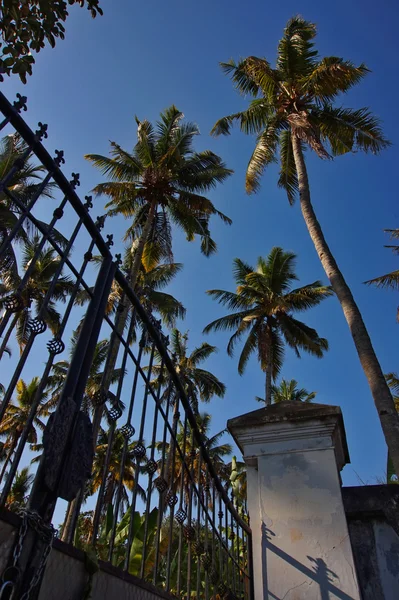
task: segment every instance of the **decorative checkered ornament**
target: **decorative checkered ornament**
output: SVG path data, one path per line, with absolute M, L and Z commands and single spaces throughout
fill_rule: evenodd
M 166 481 L 163 477 L 159 476 L 154 482 L 155 486 L 160 494 L 164 493 L 167 490 L 168 486 L 167 482 Z
M 48 350 L 51 354 L 56 355 L 60 354 L 64 351 L 65 347 L 65 345 L 62 340 L 54 338 L 48 342 L 47 345 Z
M 178 501 L 178 497 L 170 490 L 169 490 L 166 497 L 166 502 L 170 508 L 171 508 L 176 505 Z
M 196 533 L 194 527 L 191 525 L 186 525 L 185 527 L 184 525 L 183 531 L 184 535 L 188 542 L 189 541 L 193 541 L 195 538 Z
M 206 553 L 202 556 L 201 561 L 205 570 L 207 571 L 211 567 L 212 563 L 212 559 L 208 552 Z
M 124 437 L 128 440 L 132 438 L 133 437 L 135 433 L 135 428 L 129 423 L 127 423 L 121 427 L 120 431 Z
M 107 410 L 109 419 L 113 422 L 115 422 L 121 417 L 122 413 L 122 412 L 121 408 L 117 406 L 113 406 L 113 407 Z
M 177 512 L 175 516 L 175 518 L 180 525 L 184 522 L 187 516 L 187 514 L 183 508 L 180 508 Z
M 99 407 L 104 405 L 108 397 L 108 395 L 106 391 L 100 389 L 94 394 L 93 399 L 93 403 L 95 407 Z
M 28 321 L 27 327 L 32 334 L 34 335 L 38 335 L 45 332 L 47 328 L 47 326 L 44 320 L 39 318 L 33 318 Z
M 132 451 L 134 456 L 139 459 L 143 459 L 146 455 L 146 449 L 142 443 L 140 442 L 134 446 L 134 447 Z
M 156 471 L 158 467 L 158 463 L 153 459 L 151 459 L 147 462 L 146 469 L 146 470 L 149 475 L 153 475 Z
M 218 587 L 218 591 L 219 595 L 223 598 L 227 593 L 228 589 L 224 583 L 220 583 Z
M 210 571 L 209 575 L 210 583 L 211 581 L 212 585 L 216 585 L 219 579 L 219 577 L 217 571 L 213 567 Z
M 231 531 L 228 537 L 229 539 L 233 541 L 235 538 L 235 532 L 233 531 Z
M 4 308 L 10 312 L 15 313 L 13 312 L 18 312 L 23 309 L 24 305 L 22 298 L 19 294 L 14 294 L 4 298 L 3 303 Z
M 224 514 L 223 511 L 219 511 L 218 514 L 219 519 L 223 519 Z
M 201 556 L 205 551 L 204 545 L 202 541 L 196 541 L 194 545 L 194 551 L 197 556 Z

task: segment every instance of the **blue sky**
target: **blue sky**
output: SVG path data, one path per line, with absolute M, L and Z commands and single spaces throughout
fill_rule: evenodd
M 99 181 L 99 175 L 83 158 L 84 153 L 107 153 L 111 139 L 130 150 L 135 142 L 134 114 L 154 121 L 161 110 L 174 103 L 189 119 L 198 123 L 202 135 L 197 140 L 197 149 L 209 148 L 220 154 L 236 174 L 211 195 L 217 206 L 234 220 L 231 228 L 215 221 L 212 228 L 220 250 L 211 260 L 200 256 L 198 244 L 188 244 L 180 234 L 175 235 L 175 261 L 184 262 L 185 268 L 171 289 L 189 310 L 183 328 L 189 330 L 191 344 L 201 343 L 203 326 L 224 312 L 203 292 L 211 288 L 233 289 L 232 260 L 237 256 L 251 263 L 277 245 L 298 253 L 298 271 L 301 283 L 326 279 L 303 222 L 298 205 L 290 207 L 283 192 L 276 187 L 276 168 L 266 172 L 258 196 L 247 197 L 244 188 L 244 172 L 254 141 L 236 131 L 230 138 L 212 139 L 208 133 L 217 118 L 246 106 L 217 66 L 219 61 L 251 55 L 265 56 L 274 63 L 277 43 L 287 19 L 297 12 L 318 24 L 318 47 L 322 55 L 336 55 L 367 64 L 374 72 L 344 100 L 346 105 L 355 107 L 367 105 L 383 120 L 385 132 L 394 145 L 379 157 L 352 155 L 324 163 L 308 153 L 313 202 L 328 241 L 356 297 L 384 371 L 398 370 L 398 326 L 395 320 L 398 294 L 365 287 L 363 281 L 398 267 L 397 259 L 382 245 L 389 242 L 382 229 L 398 227 L 399 211 L 396 195 L 396 174 L 398 159 L 397 80 L 397 2 L 386 0 L 382 11 L 371 0 L 327 3 L 301 1 L 270 4 L 259 0 L 228 0 L 193 2 L 186 0 L 155 0 L 144 2 L 128 0 L 101 0 L 105 15 L 93 21 L 85 10 L 73 8 L 66 26 L 66 40 L 39 53 L 33 76 L 25 87 L 15 77 L 1 86 L 10 99 L 17 91 L 27 94 L 29 110 L 24 116 L 32 127 L 40 120 L 49 124 L 48 149 L 64 148 L 66 158 L 65 173 L 80 172 L 82 197 Z M 386 452 L 377 414 L 337 299 L 333 298 L 305 317 L 330 343 L 330 352 L 322 361 L 305 356 L 300 361 L 288 351 L 282 375 L 297 379 L 302 386 L 318 392 L 317 401 L 342 406 L 352 463 L 344 469 L 343 478 L 345 485 L 359 485 L 359 477 L 369 484 L 384 473 Z M 259 407 L 253 397 L 263 394 L 264 377 L 254 357 L 242 378 L 237 374 L 236 361 L 226 357 L 226 335 L 213 335 L 206 338 L 219 347 L 219 352 L 207 365 L 229 386 L 225 399 L 211 402 L 214 430 L 224 428 L 227 419 Z M 120 238 L 124 222 L 109 222 L 106 228 Z M 100 198 L 95 214 L 99 214 L 104 202 Z

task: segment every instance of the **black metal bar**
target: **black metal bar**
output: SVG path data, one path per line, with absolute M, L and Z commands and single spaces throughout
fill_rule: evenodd
M 148 379 L 146 383 L 143 401 L 140 427 L 139 438 L 138 443 L 137 443 L 133 452 L 136 458 L 136 465 L 134 479 L 134 485 L 131 504 L 131 518 L 129 526 L 128 537 L 124 569 L 128 571 L 129 565 L 132 541 L 134 520 L 134 514 L 136 507 L 137 496 L 139 484 L 139 478 L 141 461 L 144 457 L 141 448 L 143 445 L 143 437 L 147 403 L 149 387 L 150 387 L 150 380 L 155 350 L 155 344 L 152 343 L 150 358 L 148 369 Z M 145 447 L 144 449 L 144 455 L 145 453 Z
M 171 434 L 169 445 L 168 462 L 171 458 L 171 467 L 166 474 L 168 479 L 169 487 L 168 493 L 170 498 L 169 504 L 170 508 L 169 519 L 170 519 L 169 528 L 169 538 L 166 563 L 166 592 L 170 590 L 170 573 L 173 544 L 173 531 L 175 507 L 178 500 L 173 480 L 174 474 L 176 453 L 174 447 L 180 415 L 179 412 L 179 397 L 175 397 L 174 401 L 173 420 L 173 431 Z M 162 456 L 162 466 L 161 473 L 164 473 L 164 456 L 166 443 L 167 423 L 167 418 L 165 422 Z M 168 384 L 169 389 L 168 398 L 168 410 L 170 399 L 172 382 L 170 380 Z M 157 546 L 159 546 L 159 536 L 157 542 Z M 160 507 L 161 505 L 161 496 L 160 498 Z M 158 547 L 157 549 L 157 557 L 158 555 Z
M 152 435 L 150 449 L 151 447 L 150 457 L 147 466 L 148 479 L 147 496 L 145 514 L 148 517 L 150 508 L 153 484 L 153 476 L 158 466 L 154 458 L 155 447 L 159 408 L 161 393 L 161 386 L 164 368 L 164 364 L 162 360 L 160 367 L 160 373 L 158 379 L 157 401 L 154 408 L 154 415 Z M 143 545 L 142 558 L 140 570 L 140 576 L 143 580 L 144 576 L 148 536 L 148 518 L 145 522 L 143 541 Z M 159 483 L 158 489 L 160 497 L 164 493 L 163 486 L 161 486 L 161 480 L 155 482 L 155 484 Z
M 116 273 L 116 279 L 132 303 L 137 308 L 137 313 L 144 324 L 151 338 L 155 343 L 158 351 L 163 360 L 173 382 L 175 387 L 181 398 L 182 405 L 186 414 L 191 427 L 193 428 L 196 443 L 202 450 L 203 456 L 215 485 L 225 504 L 233 514 L 235 519 L 240 523 L 240 525 L 245 531 L 250 532 L 250 528 L 237 512 L 231 502 L 218 476 L 214 466 L 205 447 L 198 428 L 195 417 L 182 384 L 171 359 L 162 341 L 159 333 L 156 327 L 152 324 L 134 292 L 129 286 L 122 272 L 119 269 Z
M 180 526 L 179 531 L 178 557 L 177 574 L 177 589 L 176 591 L 178 597 L 181 590 L 181 579 L 182 571 L 181 566 L 182 550 L 183 524 L 187 514 L 183 507 L 183 503 L 185 498 L 185 489 L 184 480 L 185 464 L 184 459 L 186 452 L 186 440 L 187 436 L 188 416 L 186 411 L 184 415 L 184 420 L 182 452 L 181 472 L 180 491 L 179 513 L 182 515 L 182 519 L 178 520 Z
M 110 251 L 91 218 L 88 214 L 75 191 L 71 187 L 70 183 L 39 140 L 37 136 L 29 127 L 3 94 L 0 91 L 0 109 L 7 118 L 8 116 L 13 126 L 32 149 L 40 161 L 47 170 L 54 173 L 54 180 L 65 196 L 67 196 L 76 213 L 83 218 L 87 231 L 95 242 L 101 253 L 104 257 L 110 255 Z

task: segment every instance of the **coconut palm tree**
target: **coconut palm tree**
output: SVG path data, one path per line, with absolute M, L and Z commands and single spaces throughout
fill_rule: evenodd
M 122 215 L 130 221 L 125 238 L 131 242 L 134 256 L 131 266 L 129 282 L 134 289 L 141 264 L 147 269 L 159 263 L 161 257 L 171 258 L 172 252 L 172 223 L 182 229 L 190 242 L 197 234 L 201 240 L 201 250 L 207 257 L 217 249 L 210 236 L 209 222 L 211 215 L 217 215 L 227 223 L 232 222 L 217 209 L 209 199 L 202 195 L 224 180 L 232 173 L 217 155 L 209 151 L 195 152 L 193 148 L 193 138 L 200 133 L 196 124 L 182 121 L 184 116 L 173 104 L 161 114 L 155 128 L 148 120 L 139 121 L 136 116 L 137 127 L 137 142 L 131 154 L 114 142 L 111 143 L 111 158 L 95 154 L 88 154 L 85 158 L 94 164 L 110 181 L 98 184 L 93 191 L 98 195 L 105 195 L 110 199 L 106 206 L 110 215 Z
M 300 358 L 300 349 L 320 358 L 328 348 L 327 340 L 319 336 L 315 329 L 296 319 L 293 315 L 314 307 L 332 294 L 331 288 L 322 285 L 320 281 L 293 289 L 291 284 L 298 279 L 295 270 L 296 254 L 274 247 L 266 258 L 259 257 L 256 269 L 236 257 L 233 263 L 233 272 L 237 285 L 236 292 L 210 289 L 207 293 L 221 304 L 228 307 L 233 312 L 214 321 L 205 327 L 204 332 L 217 331 L 234 331 L 226 348 L 229 355 L 233 356 L 236 343 L 247 336 L 239 358 L 238 371 L 242 376 L 251 355 L 256 351 L 262 370 L 266 373 L 265 392 L 265 404 L 270 405 L 272 394 L 272 383 L 280 373 L 284 357 L 284 343 L 293 349 Z
M 176 437 L 177 444 L 180 448 L 184 456 L 184 462 L 178 450 L 175 451 L 175 446 L 174 442 L 165 444 L 161 441 L 156 443 L 157 450 L 165 453 L 166 472 L 165 476 L 169 483 L 171 489 L 176 493 L 181 491 L 181 482 L 183 474 L 183 482 L 184 494 L 187 500 L 192 480 L 201 487 L 206 483 L 206 463 L 202 460 L 200 470 L 200 454 L 198 445 L 188 429 L 185 437 L 183 424 L 180 422 Z M 196 414 L 197 423 L 202 439 L 204 445 L 216 471 L 222 478 L 226 476 L 226 472 L 229 471 L 223 459 L 232 453 L 232 446 L 228 443 L 221 443 L 221 439 L 226 432 L 226 428 L 211 436 L 210 432 L 212 416 L 207 412 Z M 174 462 L 171 455 L 174 451 L 175 455 Z M 173 473 L 172 466 L 174 464 Z
M 35 400 L 40 383 L 40 377 L 35 377 L 28 383 L 21 379 L 18 382 L 16 386 L 16 399 L 8 405 L 3 419 L 0 424 L 0 436 L 6 437 L 5 446 L 7 453 L 0 475 L 0 481 L 2 480 L 16 448 L 19 440 L 27 423 L 32 404 Z M 29 430 L 27 440 L 32 445 L 36 445 L 38 440 L 37 429 L 44 430 L 45 424 L 42 419 L 48 416 L 53 407 L 53 403 L 48 398 L 48 393 L 45 391 L 42 396 L 34 418 Z
M 8 509 L 15 512 L 16 510 L 26 506 L 28 494 L 34 479 L 34 475 L 29 473 L 29 467 L 25 467 L 20 470 L 22 471 L 17 472 L 5 505 Z
M 204 342 L 190 353 L 188 347 L 188 332 L 183 334 L 178 329 L 173 329 L 170 336 L 170 349 L 175 361 L 175 367 L 192 409 L 197 415 L 200 402 L 208 403 L 215 396 L 222 398 L 225 395 L 226 387 L 218 378 L 209 371 L 200 367 L 200 365 L 217 351 L 216 347 Z M 152 372 L 155 377 L 155 381 L 159 377 L 162 368 L 160 363 L 153 365 Z M 167 381 L 162 381 L 168 394 L 170 387 Z
M 396 409 L 399 414 L 399 376 L 398 374 L 394 372 L 390 372 L 385 375 L 387 382 L 389 386 L 392 391 L 393 397 L 395 404 Z
M 230 75 L 240 93 L 252 95 L 253 99 L 246 110 L 220 119 L 213 128 L 213 134 L 228 134 L 233 123 L 238 121 L 243 132 L 257 135 L 257 142 L 247 168 L 246 187 L 248 193 L 256 192 L 260 186 L 260 178 L 265 168 L 275 161 L 278 150 L 280 154 L 280 176 L 277 184 L 287 191 L 289 202 L 293 204 L 298 193 L 303 217 L 323 267 L 339 300 L 373 396 L 387 444 L 399 475 L 399 417 L 396 412 L 390 391 L 374 350 L 360 311 L 328 245 L 311 201 L 309 181 L 304 154 L 305 148 L 310 147 L 321 159 L 356 151 L 376 154 L 390 145 L 381 129 L 379 121 L 367 108 L 349 109 L 336 104 L 337 98 L 362 80 L 369 71 L 363 63 L 357 66 L 347 60 L 333 56 L 320 58 L 314 44 L 316 26 L 298 16 L 289 20 L 279 43 L 276 68 L 272 68 L 267 59 L 251 56 L 237 63 L 231 61 L 222 65 L 225 72 Z
M 298 388 L 298 382 L 293 379 L 290 380 L 282 379 L 278 386 L 273 384 L 272 389 L 272 403 L 279 403 L 283 401 L 288 401 L 303 402 L 308 403 L 312 401 L 316 396 L 318 392 L 310 392 L 304 388 Z
M 380 288 L 387 288 L 395 290 L 399 290 L 399 269 L 386 274 L 372 279 L 364 282 L 369 285 L 374 285 Z M 387 229 L 386 232 L 389 233 L 392 239 L 399 239 L 399 229 Z M 395 254 L 399 255 L 399 245 L 390 245 L 386 248 L 391 248 Z M 397 312 L 397 319 L 399 322 L 399 306 Z
M 209 223 L 214 214 L 228 224 L 231 220 L 218 210 L 205 194 L 232 173 L 225 165 L 219 156 L 210 151 L 195 152 L 193 146 L 194 137 L 200 133 L 196 124 L 182 121 L 184 116 L 174 105 L 162 112 L 155 128 L 148 120 L 137 121 L 137 142 L 131 154 L 115 143 L 111 142 L 111 158 L 95 154 L 86 155 L 87 160 L 93 163 L 109 181 L 97 185 L 93 190 L 97 196 L 105 195 L 109 200 L 106 206 L 109 215 L 123 215 L 130 222 L 124 239 L 129 241 L 133 258 L 127 278 L 131 287 L 135 289 L 142 263 L 147 271 L 160 263 L 161 259 L 173 262 L 172 243 L 172 224 L 184 232 L 188 241 L 193 241 L 198 234 L 201 241 L 201 252 L 207 256 L 216 251 L 216 245 L 210 234 Z M 128 302 L 122 302 L 123 310 L 118 314 L 115 326 L 117 334 L 122 335 L 128 316 Z M 115 334 L 110 352 L 109 369 L 113 369 L 116 363 L 120 342 Z M 104 382 L 105 390 L 109 387 L 108 372 Z
M 93 411 L 96 397 L 100 390 L 103 373 L 103 368 L 109 349 L 109 340 L 100 340 L 96 345 L 86 385 L 82 406 L 83 411 L 89 413 Z M 54 405 L 57 406 L 66 379 L 70 363 L 68 360 L 62 360 L 54 364 L 50 375 L 48 379 L 48 389 L 51 390 L 51 398 Z M 70 350 L 70 359 L 74 354 L 78 338 L 78 330 L 75 330 L 72 335 Z M 111 383 L 116 383 L 122 375 L 122 369 L 118 368 L 113 371 Z M 123 410 L 124 406 L 121 402 L 121 407 Z
M 0 142 L 0 177 L 1 181 L 10 171 L 12 166 L 18 161 L 21 167 L 16 170 L 8 181 L 7 190 L 11 193 L 12 197 L 3 189 L 0 193 L 0 248 L 9 233 L 17 223 L 21 210 L 16 200 L 21 202 L 25 207 L 40 192 L 42 196 L 50 197 L 54 184 L 48 184 L 43 187 L 40 182 L 45 171 L 44 167 L 31 164 L 32 153 L 26 154 L 27 146 L 18 134 L 12 134 L 2 138 Z M 9 244 L 0 258 L 0 273 L 3 279 L 15 273 L 17 268 L 17 262 L 13 246 Z M 23 226 L 19 228 L 15 238 L 16 242 L 22 242 L 33 228 L 28 218 Z
M 147 270 L 142 262 L 138 275 L 136 289 L 136 294 L 140 302 L 149 312 L 157 314 L 161 317 L 163 324 L 168 327 L 175 327 L 177 319 L 184 319 L 186 310 L 182 303 L 173 296 L 164 291 L 165 287 L 170 284 L 183 267 L 183 263 L 166 263 L 160 262 Z M 108 299 L 107 310 L 108 314 L 116 311 L 118 305 L 122 300 L 122 290 L 114 280 L 112 289 Z M 128 247 L 125 253 L 122 270 L 127 277 L 129 275 L 133 259 L 133 255 Z M 78 298 L 78 302 L 82 304 L 88 302 L 90 297 L 86 290 L 82 290 L 79 294 Z M 133 318 L 137 321 L 137 316 L 133 314 Z M 95 262 L 98 257 L 94 257 Z
M 41 316 L 54 335 L 60 326 L 60 315 L 56 308 L 56 302 L 65 302 L 74 287 L 73 282 L 69 276 L 60 275 L 53 287 L 53 280 L 59 268 L 62 258 L 50 246 L 46 245 L 41 249 L 39 248 L 41 241 L 40 236 L 34 235 L 33 237 L 24 239 L 21 251 L 21 275 L 16 269 L 13 273 L 9 272 L 9 277 L 0 287 L 0 308 L 3 307 L 5 299 L 17 289 L 21 282 L 25 273 L 31 266 L 33 261 L 33 268 L 27 281 L 19 293 L 21 304 L 20 308 L 14 314 L 4 336 L 0 351 L 0 359 L 7 349 L 7 344 L 14 328 L 16 328 L 16 337 L 21 350 L 22 351 L 30 336 L 29 321 L 41 312 Z M 51 298 L 46 302 L 46 296 L 51 286 Z
M 112 503 L 120 478 L 120 473 L 125 442 L 125 438 L 119 430 L 114 433 L 112 446 L 112 450 L 107 471 L 107 477 L 103 507 L 106 509 L 108 505 Z M 100 488 L 103 475 L 105 461 L 109 442 L 108 435 L 102 428 L 99 434 L 98 441 L 94 457 L 90 487 L 90 493 L 93 494 Z M 136 462 L 134 452 L 135 443 L 133 442 L 128 445 L 125 459 L 122 479 L 121 512 L 126 508 L 128 501 L 127 490 L 132 490 L 135 484 L 135 478 Z M 145 493 L 139 484 L 138 489 L 138 493 L 141 498 L 145 500 Z

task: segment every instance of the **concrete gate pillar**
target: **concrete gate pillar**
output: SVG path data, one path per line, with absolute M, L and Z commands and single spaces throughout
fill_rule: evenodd
M 253 538 L 253 560 L 255 600 L 361 600 L 341 494 L 340 471 L 349 459 L 342 414 L 339 407 L 297 402 L 283 402 L 228 420 L 228 428 L 241 450 L 247 467 L 248 507 Z

